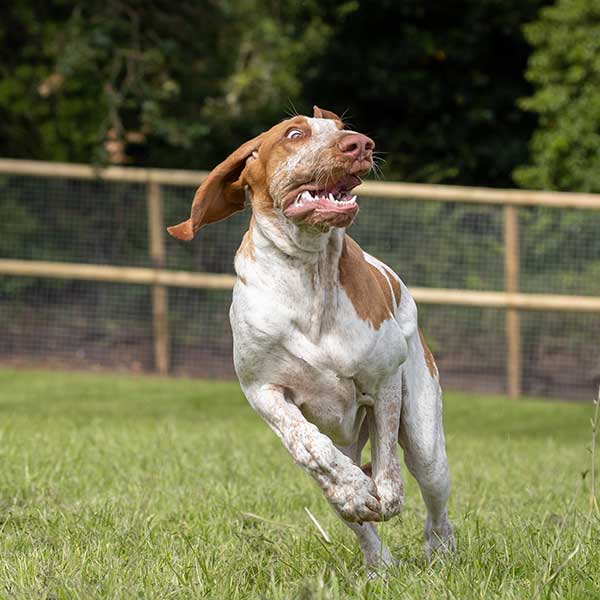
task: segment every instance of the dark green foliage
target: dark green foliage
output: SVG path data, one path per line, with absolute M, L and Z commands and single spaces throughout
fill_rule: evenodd
M 300 95 L 300 68 L 322 51 L 330 33 L 316 2 L 272 2 L 261 0 L 215 3 L 185 0 L 174 5 L 163 0 L 149 3 L 138 0 L 64 0 L 58 3 L 8 3 L 0 11 L 0 44 L 1 60 L 0 113 L 3 131 L 0 155 L 85 162 L 112 160 L 164 166 L 207 168 L 241 141 L 280 118 L 288 99 Z
M 511 185 L 510 171 L 526 158 L 526 144 L 535 122 L 515 106 L 515 100 L 529 90 L 523 76 L 528 50 L 521 31 L 522 24 L 534 18 L 543 0 L 465 0 L 441 2 L 411 0 L 407 2 L 353 2 L 345 18 L 339 20 L 324 60 L 309 72 L 308 97 L 318 97 L 320 102 L 342 110 L 347 108 L 350 122 L 373 135 L 386 160 L 389 175 L 403 180 L 445 182 L 502 186 Z
M 521 107 L 537 115 L 540 123 L 530 142 L 530 164 L 515 170 L 515 180 L 523 187 L 600 193 L 600 3 L 583 0 L 558 0 L 553 6 L 544 8 L 536 21 L 524 27 L 526 37 L 533 49 L 525 77 L 535 86 L 535 94 L 521 101 Z M 525 291 L 600 294 L 600 215 L 596 212 L 534 209 L 523 212 L 527 233 L 524 237 L 524 252 L 529 260 L 523 284 Z M 582 260 L 583 253 L 587 254 L 589 260 Z
M 600 193 L 600 3 L 586 0 L 558 0 L 555 5 L 542 11 L 538 20 L 524 28 L 527 38 L 534 48 L 526 75 L 535 86 L 535 93 L 521 102 L 522 107 L 537 114 L 539 118 L 539 126 L 531 142 L 531 164 L 518 169 L 515 174 L 516 181 L 526 187 Z
M 526 159 L 526 144 L 535 120 L 515 107 L 515 100 L 529 91 L 522 75 L 528 52 L 520 26 L 533 18 L 544 0 L 462 0 L 450 3 L 430 2 L 287 1 L 250 0 L 216 3 L 185 0 L 174 5 L 163 0 L 147 3 L 140 0 L 63 0 L 59 2 L 7 3 L 0 10 L 0 140 L 0 155 L 83 162 L 128 159 L 140 165 L 210 168 L 239 143 L 282 118 L 294 103 L 303 113 L 316 103 L 341 112 L 347 109 L 350 122 L 372 134 L 385 155 L 387 176 L 412 180 L 508 185 L 512 169 Z

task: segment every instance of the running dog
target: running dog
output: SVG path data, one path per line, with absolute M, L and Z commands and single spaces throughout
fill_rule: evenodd
M 390 268 L 361 249 L 345 232 L 360 211 L 353 190 L 373 166 L 374 142 L 367 136 L 346 129 L 336 114 L 314 106 L 314 117 L 293 116 L 243 144 L 210 173 L 194 195 L 190 219 L 167 230 L 175 239 L 190 240 L 205 225 L 224 219 L 245 206 L 247 188 L 252 208 L 252 219 L 234 260 L 237 277 L 230 314 L 234 345 L 234 365 L 242 388 L 251 406 L 268 424 L 300 467 L 314 478 L 332 507 L 357 537 L 367 565 L 374 570 L 394 563 L 389 552 L 379 539 L 374 522 L 390 519 L 403 509 L 403 484 L 396 446 L 401 445 L 407 467 L 418 483 L 428 512 L 424 529 L 426 552 L 454 549 L 455 543 L 446 508 L 450 485 L 442 418 L 442 397 L 436 365 L 418 327 L 416 305 L 406 286 Z M 371 443 L 371 463 L 361 468 L 361 452 L 368 438 Z

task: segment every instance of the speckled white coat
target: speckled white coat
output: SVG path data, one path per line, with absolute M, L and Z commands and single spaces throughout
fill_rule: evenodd
M 378 538 L 373 522 L 388 519 L 400 512 L 403 502 L 403 486 L 397 449 L 400 442 L 407 466 L 418 482 L 427 510 L 425 533 L 426 551 L 454 548 L 454 538 L 446 511 L 449 483 L 442 419 L 441 391 L 435 366 L 428 364 L 417 326 L 417 308 L 407 288 L 390 269 L 366 253 L 361 258 L 377 268 L 393 289 L 391 277 L 401 292 L 394 309 L 377 327 L 361 316 L 339 279 L 345 229 L 337 227 L 301 227 L 286 218 L 282 206 L 286 193 L 310 174 L 323 169 L 326 154 L 345 133 L 330 119 L 305 118 L 311 133 L 306 142 L 293 147 L 273 170 L 263 189 L 253 184 L 253 205 L 268 198 L 273 211 L 255 210 L 247 244 L 251 252 L 239 252 L 234 263 L 237 275 L 230 315 L 234 341 L 234 364 L 244 393 L 254 409 L 276 433 L 296 463 L 315 479 L 333 508 L 357 536 L 367 564 L 373 568 L 393 563 L 389 552 Z M 371 442 L 371 472 L 360 468 L 361 451 L 369 437 Z M 268 162 L 260 148 L 247 159 Z

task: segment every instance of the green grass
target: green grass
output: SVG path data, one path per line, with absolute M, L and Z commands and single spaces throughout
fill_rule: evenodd
M 597 515 L 579 551 L 550 584 L 540 586 L 576 546 L 585 526 L 589 495 L 589 475 L 582 484 L 582 473 L 590 468 L 592 406 L 534 401 L 512 402 L 500 397 L 447 393 L 445 420 L 453 483 L 450 511 L 457 535 L 458 551 L 454 557 L 428 565 L 424 560 L 421 530 L 425 512 L 414 481 L 406 475 L 406 504 L 403 516 L 381 526 L 382 536 L 401 564 L 385 578 L 368 581 L 352 534 L 335 518 L 313 482 L 294 465 L 274 435 L 248 407 L 236 383 L 0 370 L 0 598 L 124 598 L 308 599 L 393 598 L 531 598 L 539 587 L 540 597 L 580 600 L 600 597 L 600 529 Z M 331 544 L 324 543 L 303 509 L 307 506 L 333 539 Z

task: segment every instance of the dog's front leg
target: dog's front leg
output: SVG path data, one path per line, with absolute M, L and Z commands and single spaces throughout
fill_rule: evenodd
M 381 517 L 386 520 L 400 513 L 404 502 L 404 496 L 403 481 L 399 462 L 397 449 L 401 407 L 402 401 L 401 376 L 399 371 L 395 382 L 391 382 L 380 390 L 367 412 L 371 445 L 371 471 L 381 503 Z
M 337 449 L 331 440 L 320 432 L 316 426 L 306 420 L 297 406 L 285 396 L 283 388 L 273 385 L 265 385 L 258 388 L 244 390 L 250 403 L 277 435 L 292 456 L 293 460 L 314 478 L 322 489 L 327 499 L 344 520 L 356 522 L 381 520 L 381 508 L 375 484 L 352 460 Z

